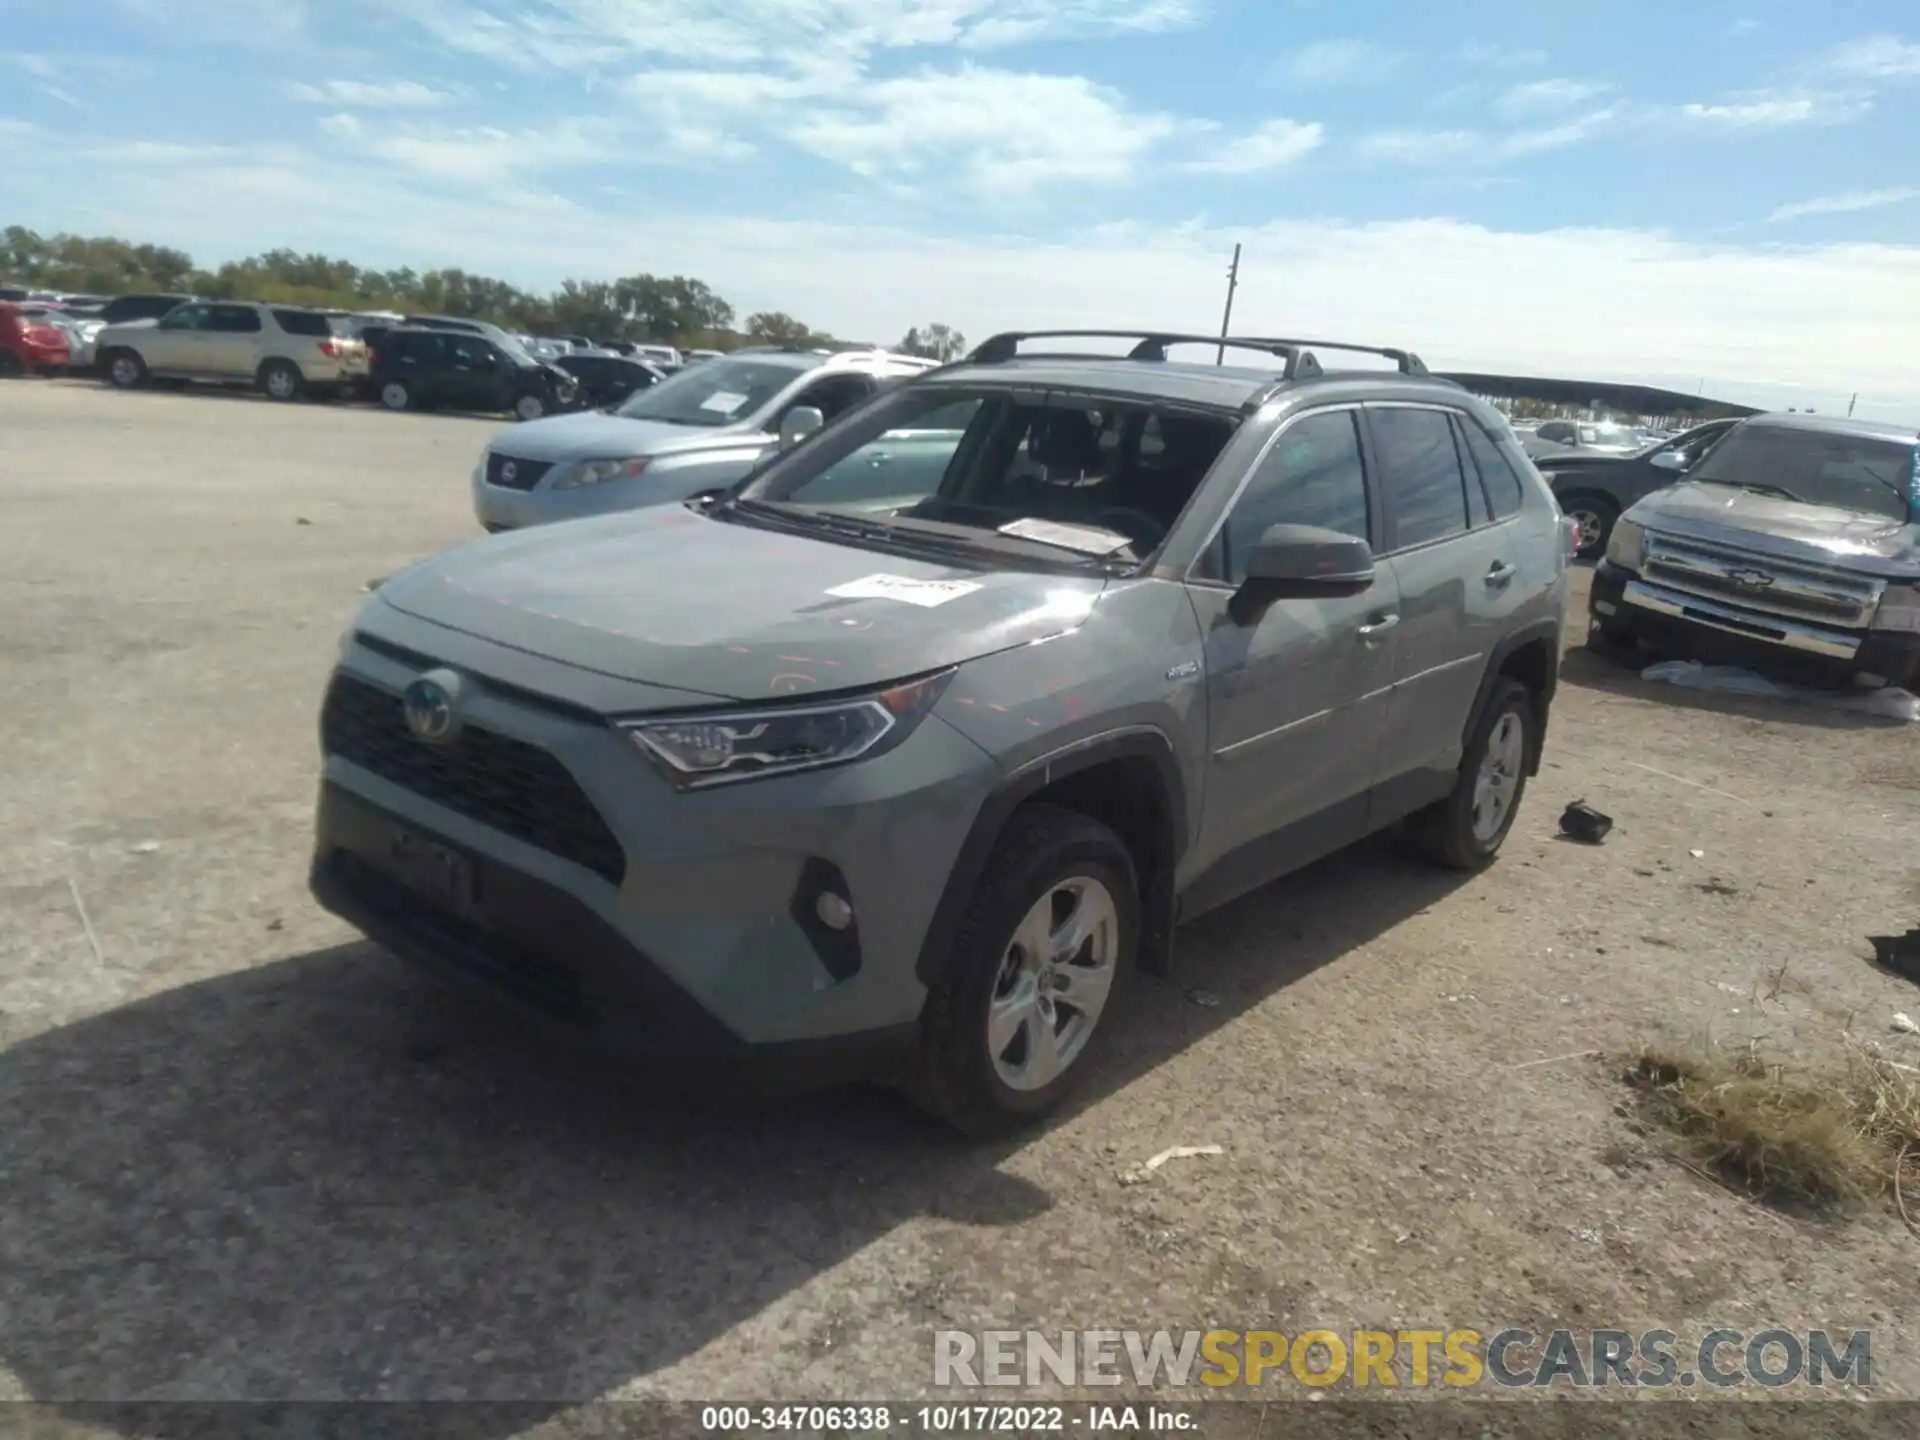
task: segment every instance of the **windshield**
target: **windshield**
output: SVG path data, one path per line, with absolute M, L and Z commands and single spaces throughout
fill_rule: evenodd
M 638 394 L 622 404 L 615 413 L 623 417 L 699 427 L 720 427 L 740 421 L 760 410 L 796 378 L 819 363 L 818 358 L 800 364 L 760 359 L 718 361 L 685 371 Z
M 1772 426 L 1742 425 L 1709 452 L 1689 479 L 1761 489 L 1810 504 L 1907 521 L 1910 513 L 1908 490 L 1916 461 L 1914 445 L 1864 436 Z
M 1079 558 L 1143 557 L 1157 549 L 1236 428 L 1228 416 L 1085 396 L 909 386 L 868 407 L 770 468 L 741 492 L 741 500 L 830 527 L 839 520 L 879 525 L 898 534 L 955 544 L 1060 552 Z
M 1618 424 L 1602 423 L 1598 424 L 1581 424 L 1578 428 L 1579 442 L 1583 445 L 1603 447 L 1640 448 L 1644 443 L 1638 433 Z

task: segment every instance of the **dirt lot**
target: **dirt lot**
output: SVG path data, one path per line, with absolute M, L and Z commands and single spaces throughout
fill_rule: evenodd
M 1654 1154 L 1622 1119 L 1618 1062 L 1569 1054 L 1624 1051 L 1651 1034 L 1764 1035 L 1815 1066 L 1833 1062 L 1848 1023 L 1920 1063 L 1920 1040 L 1888 1029 L 1920 996 L 1867 964 L 1863 935 L 1920 919 L 1920 728 L 1662 690 L 1570 652 L 1548 754 L 1500 865 L 1464 883 L 1366 845 L 1204 920 L 1184 934 L 1175 982 L 1137 986 L 1101 1083 L 1066 1119 L 1018 1144 L 984 1150 L 947 1137 L 883 1094 L 747 1103 L 554 1055 L 355 939 L 305 896 L 318 703 L 335 642 L 369 579 L 474 533 L 465 487 L 486 423 L 217 396 L 112 393 L 75 383 L 0 386 L 0 1152 L 0 1395 L 41 1398 L 386 1397 L 904 1397 L 930 1388 L 932 1328 L 1665 1328 L 1872 1327 L 1878 1393 L 1920 1395 L 1913 1236 L 1878 1210 L 1845 1225 L 1763 1209 Z M 1598 850 L 1555 840 L 1557 812 L 1584 796 L 1618 821 Z M 1118 1173 L 1170 1144 L 1225 1147 L 1124 1187 Z

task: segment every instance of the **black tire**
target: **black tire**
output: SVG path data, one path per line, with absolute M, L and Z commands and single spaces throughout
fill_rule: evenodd
M 999 838 L 956 935 L 948 976 L 930 992 L 923 1015 L 920 1047 L 904 1087 L 918 1106 L 965 1134 L 986 1140 L 1032 1122 L 1059 1105 L 1097 1065 L 1118 1002 L 1136 962 L 1140 922 L 1138 888 L 1132 856 L 1113 830 L 1075 811 L 1034 803 L 1018 809 Z M 1112 982 L 1084 1046 L 1051 1083 L 1032 1090 L 1014 1089 L 997 1074 L 987 1037 L 988 1014 L 1015 931 L 1034 906 L 1065 881 L 1083 878 L 1098 881 L 1112 899 L 1118 934 Z
M 107 382 L 117 388 L 128 390 L 139 388 L 149 381 L 149 372 L 143 359 L 137 352 L 127 349 L 115 349 L 100 358 L 100 364 Z
M 1411 818 L 1409 833 L 1423 857 L 1445 868 L 1469 872 L 1483 869 L 1495 859 L 1524 797 L 1528 764 L 1538 743 L 1538 708 L 1533 693 L 1515 679 L 1497 678 L 1466 746 L 1455 788 L 1448 797 Z M 1476 794 L 1484 762 L 1497 727 L 1509 716 L 1515 717 L 1521 728 L 1519 765 L 1511 793 L 1497 828 L 1485 837 L 1475 833 Z
M 10 350 L 0 349 L 0 379 L 20 378 L 26 374 L 26 367 L 19 358 Z
M 1577 492 L 1560 497 L 1562 512 L 1582 525 L 1582 537 L 1576 558 L 1596 560 L 1604 554 L 1620 509 L 1609 497 L 1591 492 Z
M 410 389 L 404 382 L 397 380 L 387 380 L 379 386 L 376 398 L 383 408 L 398 413 L 417 408 L 417 401 Z
M 1598 616 L 1590 616 L 1590 628 L 1587 643 L 1588 650 L 1598 655 L 1623 664 L 1632 664 L 1640 653 L 1638 641 L 1630 626 L 1619 621 Z
M 304 376 L 296 364 L 282 359 L 271 359 L 261 365 L 256 377 L 260 389 L 270 398 L 283 403 L 300 400 L 306 388 Z

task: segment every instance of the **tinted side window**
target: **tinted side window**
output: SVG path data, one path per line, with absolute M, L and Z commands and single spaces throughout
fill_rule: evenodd
M 1387 507 L 1391 548 L 1406 548 L 1464 532 L 1467 528 L 1465 480 L 1446 411 L 1383 406 L 1369 412 L 1381 471 L 1380 482 Z
M 275 309 L 272 313 L 279 327 L 288 334 L 324 338 L 333 334 L 327 316 L 312 312 L 282 309 Z
M 1524 492 L 1522 480 L 1491 436 L 1472 417 L 1460 416 L 1457 421 L 1466 438 L 1468 450 L 1483 482 L 1494 520 L 1500 520 L 1516 513 L 1522 508 Z
M 253 333 L 263 329 L 259 313 L 250 307 L 235 305 L 217 305 L 213 307 L 210 329 L 225 333 Z
M 1317 526 L 1368 540 L 1369 536 L 1366 478 L 1353 411 L 1340 410 L 1308 415 L 1288 426 L 1264 457 L 1226 519 L 1220 539 L 1203 562 L 1201 573 L 1237 586 L 1244 579 L 1247 559 L 1269 527 L 1278 524 Z

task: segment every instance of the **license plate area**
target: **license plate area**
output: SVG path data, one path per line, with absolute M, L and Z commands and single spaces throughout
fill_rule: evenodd
M 397 825 L 389 831 L 388 860 L 391 872 L 402 885 L 439 908 L 462 919 L 476 923 L 480 918 L 480 897 L 476 867 L 470 857 L 450 847 Z

